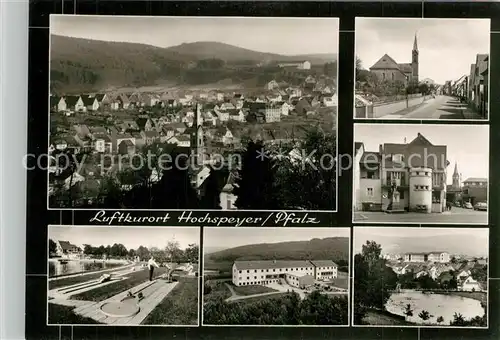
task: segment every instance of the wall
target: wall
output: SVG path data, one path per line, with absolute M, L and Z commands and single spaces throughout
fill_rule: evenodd
M 383 80 L 392 81 L 400 81 L 404 83 L 406 83 L 406 78 L 404 74 L 401 71 L 397 70 L 384 70 L 380 69 L 380 70 L 375 69 L 373 70 L 369 70 L 374 74 L 375 74 L 380 81 L 385 81 Z
M 432 170 L 429 168 L 414 168 L 410 170 L 409 181 L 409 194 L 410 192 L 409 207 L 410 211 L 415 211 L 418 205 L 427 205 L 427 212 L 430 213 L 431 212 L 432 196 Z M 415 185 L 422 186 L 427 186 L 429 189 L 415 189 Z M 416 173 L 420 173 L 417 175 Z
M 382 196 L 381 183 L 381 179 L 367 179 L 363 178 L 359 180 L 360 184 L 360 189 L 359 191 L 361 203 L 381 203 Z M 373 195 L 371 196 L 368 195 L 368 188 L 373 188 Z
M 383 116 L 387 115 L 406 109 L 406 108 L 418 105 L 424 102 L 425 97 L 419 97 L 417 98 L 413 98 L 408 100 L 408 107 L 406 100 L 385 104 L 374 106 L 373 111 L 373 117 L 368 118 L 379 118 Z

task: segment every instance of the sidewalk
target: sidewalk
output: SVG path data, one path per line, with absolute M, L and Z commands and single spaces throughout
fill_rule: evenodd
M 467 107 L 466 106 L 462 112 L 464 119 L 472 119 L 479 120 L 483 120 L 486 118 L 484 118 L 477 113 L 471 110 L 471 109 Z

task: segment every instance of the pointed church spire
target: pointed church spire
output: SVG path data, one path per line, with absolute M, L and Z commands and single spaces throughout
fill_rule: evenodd
M 457 176 L 459 175 L 458 171 L 457 162 L 455 162 L 455 164 L 453 176 Z
M 413 49 L 414 51 L 418 51 L 417 40 L 417 33 L 415 32 L 414 42 Z

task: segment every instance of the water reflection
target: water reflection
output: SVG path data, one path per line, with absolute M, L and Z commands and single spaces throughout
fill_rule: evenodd
M 466 319 L 470 319 L 478 316 L 482 317 L 485 313 L 480 301 L 459 296 L 436 294 L 427 294 L 417 291 L 407 291 L 399 293 L 393 293 L 386 304 L 387 311 L 398 315 L 405 316 L 404 311 L 409 303 L 413 312 L 413 316 L 406 317 L 407 321 L 420 324 L 424 323 L 437 324 L 437 318 L 442 315 L 443 319 L 442 325 L 449 325 L 453 319 L 454 313 L 461 314 Z M 431 317 L 424 322 L 418 315 L 423 310 L 428 311 Z
M 118 267 L 124 265 L 121 263 L 111 262 L 105 262 L 97 260 L 96 261 L 90 260 L 78 261 L 80 260 L 71 260 L 62 262 L 55 260 L 53 261 L 49 261 L 49 277 L 54 276 L 78 273 L 86 271 L 92 271 L 104 269 L 108 269 Z

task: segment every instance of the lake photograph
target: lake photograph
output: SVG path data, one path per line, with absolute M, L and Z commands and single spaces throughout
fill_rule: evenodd
M 354 227 L 354 269 L 354 296 L 353 323 L 357 326 L 390 326 L 461 327 L 486 328 L 488 324 L 488 228 L 423 228 L 401 227 Z

